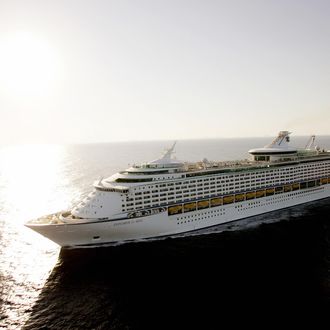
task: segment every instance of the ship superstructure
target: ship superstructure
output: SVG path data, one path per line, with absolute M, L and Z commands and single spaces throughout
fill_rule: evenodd
M 291 148 L 290 143 L 290 132 L 281 131 L 272 143 L 262 148 L 249 150 L 250 160 L 219 162 L 204 161 L 195 163 L 190 163 L 177 160 L 173 156 L 175 144 L 158 159 L 147 163 L 133 166 L 108 178 L 94 182 L 94 190 L 82 201 L 70 211 L 45 217 L 28 223 L 28 226 L 62 246 L 86 246 L 121 241 L 171 235 L 203 228 L 323 198 L 330 197 L 330 152 L 315 146 L 315 137 L 312 138 L 304 149 Z

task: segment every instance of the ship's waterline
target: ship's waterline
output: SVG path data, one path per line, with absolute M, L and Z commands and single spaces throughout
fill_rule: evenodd
M 251 160 L 224 162 L 212 162 L 205 159 L 201 162 L 193 163 L 179 161 L 173 157 L 174 145 L 164 153 L 161 158 L 141 165 L 135 165 L 108 178 L 99 180 L 94 183 L 94 189 L 87 197 L 71 210 L 63 213 L 41 218 L 27 223 L 29 227 L 64 247 L 94 246 L 109 243 L 179 234 L 244 218 L 325 198 L 330 196 L 330 152 L 315 146 L 313 137 L 304 149 L 297 149 L 290 146 L 289 132 L 282 130 L 272 143 L 262 148 L 250 150 Z

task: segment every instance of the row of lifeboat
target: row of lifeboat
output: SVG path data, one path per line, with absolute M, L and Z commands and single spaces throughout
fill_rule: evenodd
M 179 204 L 168 207 L 168 215 L 173 215 L 195 211 L 218 206 L 241 202 L 254 199 L 270 196 L 283 193 L 286 193 L 303 189 L 311 188 L 327 184 L 330 184 L 330 178 L 323 178 L 321 179 L 313 180 L 305 182 L 289 184 L 288 185 L 273 187 L 265 189 L 243 193 L 234 194 L 225 196 L 221 196 L 209 199 L 205 199 L 197 201 L 189 202 L 183 204 Z

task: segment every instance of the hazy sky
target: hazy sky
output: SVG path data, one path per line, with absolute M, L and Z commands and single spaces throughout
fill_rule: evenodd
M 330 134 L 330 0 L 84 0 L 0 0 L 0 143 L 29 143 L 38 142 L 63 143 L 166 139 L 254 136 L 272 136 L 280 130 L 288 129 L 299 135 Z

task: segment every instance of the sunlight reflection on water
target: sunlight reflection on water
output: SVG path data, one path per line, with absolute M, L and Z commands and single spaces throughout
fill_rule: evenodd
M 3 319 L 11 319 L 11 328 L 18 328 L 28 316 L 28 312 L 35 301 L 47 278 L 57 261 L 59 249 L 57 245 L 23 226 L 26 221 L 39 216 L 68 208 L 73 196 L 77 196 L 81 193 L 72 186 L 67 168 L 70 164 L 67 157 L 67 152 L 65 148 L 57 145 L 25 145 L 23 146 L 7 147 L 0 150 L 0 230 L 0 274 L 1 278 L 0 287 L 0 297 L 3 302 L 1 313 Z M 20 306 L 20 308 L 13 308 L 13 306 Z

